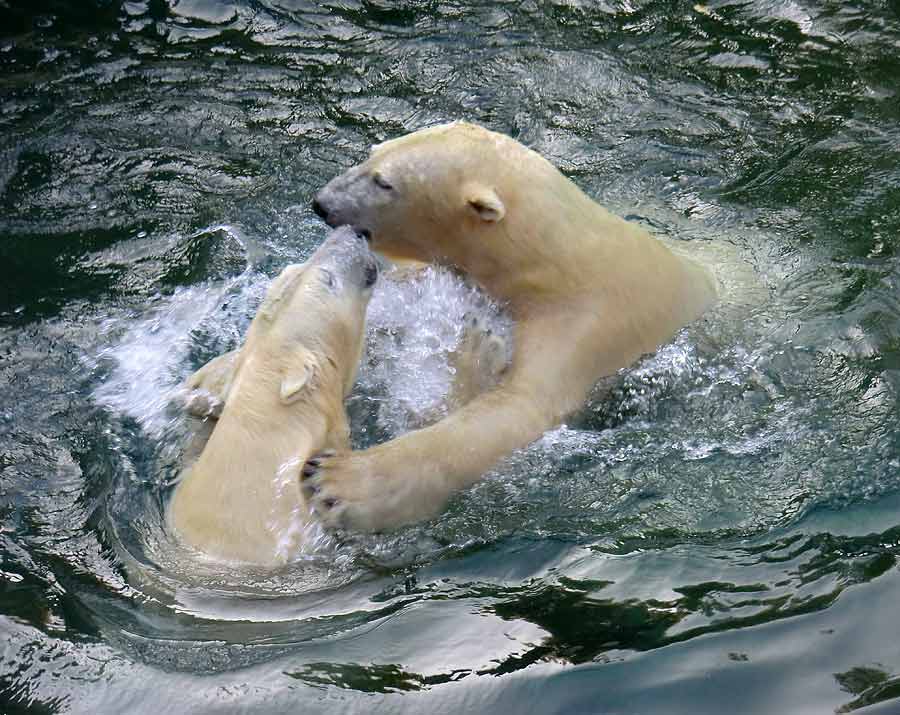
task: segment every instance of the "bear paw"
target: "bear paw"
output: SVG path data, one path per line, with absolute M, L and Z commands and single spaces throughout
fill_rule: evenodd
M 477 315 L 468 314 L 457 349 L 450 355 L 449 364 L 453 374 L 448 402 L 451 411 L 464 405 L 479 395 L 495 386 L 508 367 L 511 353 L 511 347 L 507 339 L 491 330 L 486 321 Z
M 507 338 L 493 331 L 483 317 L 469 313 L 465 317 L 465 326 L 458 346 L 456 351 L 459 362 L 467 362 L 472 365 L 473 372 L 477 372 L 484 381 L 495 381 L 508 367 L 511 351 L 511 346 Z
M 219 397 L 204 389 L 195 389 L 185 393 L 183 403 L 185 411 L 192 416 L 205 419 L 208 418 L 218 419 L 221 415 L 224 404 Z
M 183 385 L 185 391 L 184 406 L 188 413 L 194 416 L 204 418 L 210 417 L 217 418 L 221 415 L 236 367 L 239 352 L 235 350 L 219 356 L 211 360 L 187 378 Z
M 448 495 L 432 488 L 429 480 L 423 478 L 415 468 L 407 469 L 393 465 L 374 449 L 338 454 L 331 450 L 320 452 L 308 460 L 302 468 L 300 477 L 303 496 L 315 516 L 327 527 L 371 531 L 381 531 L 417 521 L 432 515 L 442 507 Z

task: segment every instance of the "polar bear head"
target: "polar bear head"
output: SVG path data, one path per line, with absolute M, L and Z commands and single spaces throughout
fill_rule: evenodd
M 249 330 L 245 344 L 241 351 L 234 389 L 238 390 L 242 374 L 267 371 L 280 380 L 279 397 L 282 404 L 290 404 L 306 394 L 315 393 L 314 388 L 329 377 L 338 378 L 345 395 L 352 386 L 363 349 L 365 313 L 378 272 L 376 260 L 363 239 L 350 228 L 345 226 L 334 230 L 305 263 L 286 267 L 272 283 Z
M 372 248 L 391 257 L 457 265 L 471 272 L 472 262 L 490 260 L 489 244 L 500 244 L 498 253 L 506 262 L 517 231 L 527 230 L 528 218 L 534 212 L 532 183 L 548 171 L 558 177 L 555 168 L 532 151 L 508 137 L 471 124 L 458 122 L 422 130 L 375 146 L 367 160 L 330 181 L 316 196 L 312 208 L 331 225 L 349 224 L 371 240 Z

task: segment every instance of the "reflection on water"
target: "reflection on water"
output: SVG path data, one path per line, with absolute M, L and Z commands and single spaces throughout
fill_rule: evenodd
M 900 662 L 892 626 L 897 597 L 900 349 L 900 110 L 896 101 L 900 17 L 884 3 L 453 2 L 155 0 L 105 3 L 40 1 L 0 7 L 0 517 L 0 701 L 9 712 L 355 711 L 716 712 L 764 713 L 893 712 Z M 478 121 L 535 147 L 609 207 L 717 267 L 728 300 L 657 353 L 599 387 L 584 409 L 455 499 L 435 521 L 386 535 L 333 534 L 281 573 L 252 573 L 199 564 L 171 542 L 160 517 L 192 428 L 172 400 L 179 381 L 203 361 L 237 345 L 269 280 L 285 263 L 306 257 L 327 231 L 307 207 L 313 191 L 385 138 L 455 117 Z M 357 443 L 367 445 L 410 427 L 412 413 L 438 410 L 449 377 L 446 355 L 472 311 L 504 330 L 496 309 L 448 274 L 435 272 L 410 288 L 382 281 L 369 320 L 369 352 L 350 406 Z
M 834 677 L 844 690 L 859 697 L 838 709 L 837 712 L 842 713 L 852 712 L 867 706 L 894 699 L 900 696 L 900 678 L 890 678 L 889 674 L 880 669 L 868 667 L 856 667 L 844 673 L 836 673 Z

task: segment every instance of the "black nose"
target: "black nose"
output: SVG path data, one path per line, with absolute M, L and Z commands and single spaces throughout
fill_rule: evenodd
M 320 202 L 318 199 L 314 199 L 312 204 L 312 208 L 315 213 L 320 217 L 327 220 L 328 212 Z
M 365 286 L 368 287 L 372 286 L 376 282 L 378 275 L 378 266 L 373 262 L 366 265 L 365 272 Z

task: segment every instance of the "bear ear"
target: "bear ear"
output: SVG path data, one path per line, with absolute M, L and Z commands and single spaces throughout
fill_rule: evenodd
M 318 364 L 316 358 L 310 351 L 303 349 L 291 357 L 290 363 L 283 372 L 279 396 L 282 404 L 287 405 L 294 403 L 303 396 L 305 389 L 314 387 L 318 372 Z
M 502 201 L 493 189 L 477 184 L 471 184 L 466 187 L 465 198 L 468 205 L 479 217 L 483 221 L 490 223 L 497 223 L 505 217 L 505 207 Z

